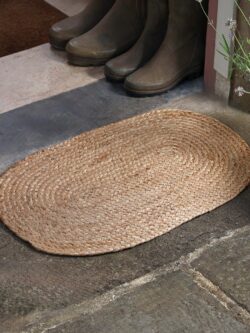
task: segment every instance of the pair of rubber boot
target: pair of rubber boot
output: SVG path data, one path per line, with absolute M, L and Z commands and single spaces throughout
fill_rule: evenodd
M 50 31 L 50 40 L 52 45 L 58 48 L 67 50 L 69 62 L 75 65 L 85 66 L 105 64 L 105 74 L 108 79 L 114 81 L 124 81 L 124 87 L 130 93 L 137 95 L 150 95 L 167 91 L 186 78 L 200 75 L 203 69 L 205 40 L 205 34 L 206 22 L 198 2 L 193 0 L 88 0 L 86 6 L 80 14 L 66 19 L 53 26 Z

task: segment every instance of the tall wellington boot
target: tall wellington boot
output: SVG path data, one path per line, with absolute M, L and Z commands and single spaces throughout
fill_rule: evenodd
M 85 7 L 79 14 L 67 18 L 57 23 L 52 26 L 49 32 L 49 39 L 52 46 L 58 49 L 65 49 L 66 45 L 68 41 L 88 31 L 94 27 L 106 14 L 114 4 L 115 0 L 87 0 Z
M 130 50 L 123 54 L 109 61 L 105 66 L 105 74 L 107 79 L 114 81 L 122 81 L 130 74 L 136 70 L 148 61 L 155 53 L 160 46 L 164 38 L 166 32 L 168 11 L 168 6 L 166 0 L 147 0 L 147 16 L 146 23 L 145 27 L 141 36 L 134 46 Z
M 193 0 L 168 0 L 169 4 L 169 14 L 167 32 L 164 40 L 161 46 L 157 52 L 147 64 L 126 78 L 124 85 L 125 89 L 130 93 L 137 95 L 150 95 L 160 93 L 169 90 L 185 78 L 193 76 L 197 76 L 202 73 L 204 61 L 205 41 L 206 19 L 202 11 L 198 2 Z
M 79 37 L 75 38 L 68 43 L 66 49 L 68 53 L 68 59 L 70 63 L 81 66 L 98 65 L 105 64 L 109 59 L 126 51 L 135 43 L 140 36 L 144 27 L 146 12 L 146 0 L 117 0 L 111 9 L 105 16 L 93 29 Z

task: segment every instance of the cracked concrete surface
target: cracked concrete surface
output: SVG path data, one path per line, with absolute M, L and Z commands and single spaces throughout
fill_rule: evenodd
M 250 260 L 249 256 L 250 218 L 250 189 L 248 188 L 235 199 L 213 211 L 197 218 L 168 233 L 149 242 L 125 251 L 100 256 L 71 258 L 48 255 L 37 251 L 16 237 L 2 225 L 0 225 L 0 333 L 31 332 L 37 333 L 46 332 L 131 333 L 136 332 L 149 333 L 205 333 L 209 332 L 250 333 L 249 301 L 250 297 Z M 150 99 L 134 99 L 123 94 L 119 86 L 115 88 L 102 80 L 98 83 L 0 115 L 0 121 L 4 125 L 0 134 L 5 146 L 0 146 L 0 166 L 2 170 L 15 160 L 28 154 L 34 149 L 38 149 L 77 134 L 82 131 L 159 107 L 188 109 L 213 116 L 225 123 L 239 133 L 250 144 L 250 115 L 226 106 L 219 101 L 201 93 L 180 98 L 170 98 L 170 93 Z M 96 97 L 94 101 L 92 97 L 94 92 Z
M 227 244 L 236 243 L 240 239 L 245 239 L 244 250 L 249 253 L 250 226 L 246 226 L 226 233 L 222 237 L 213 239 L 208 243 L 192 252 L 143 276 L 108 291 L 87 301 L 71 305 L 60 310 L 35 312 L 28 315 L 12 323 L 11 332 L 24 332 L 28 333 L 49 332 L 59 333 L 64 332 L 118 332 L 195 332 L 249 332 L 250 324 L 250 314 L 247 309 L 238 304 L 237 294 L 233 299 L 199 271 L 199 265 L 208 263 L 207 254 L 220 248 L 228 249 Z M 245 268 L 245 274 L 241 278 L 250 281 Z M 10 329 L 8 325 L 2 327 L 6 332 Z M 218 256 L 217 261 L 223 260 L 223 256 Z M 245 265 L 247 269 L 247 263 L 244 259 Z M 209 261 L 214 262 L 214 255 L 212 260 Z

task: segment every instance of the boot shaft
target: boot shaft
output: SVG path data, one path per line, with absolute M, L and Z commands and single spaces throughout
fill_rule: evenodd
M 141 18 L 145 21 L 146 20 L 147 12 L 147 1 L 149 0 L 134 0 L 134 1 L 132 0 L 132 7 L 134 6 L 136 12 L 139 18 Z
M 207 21 L 198 1 L 192 0 L 168 0 L 169 4 L 169 15 L 168 32 L 168 36 L 172 36 L 176 40 L 181 40 L 186 39 L 195 34 L 199 35 L 204 37 L 207 23 Z M 208 0 L 203 1 L 203 5 L 206 11 L 208 2 Z
M 167 25 L 168 19 L 168 12 L 169 14 L 168 7 L 168 0 L 147 0 L 146 16 L 147 24 L 148 25 L 158 25 L 158 26 L 162 25 L 162 22 L 165 21 L 165 25 Z
M 108 14 L 106 15 L 112 17 L 114 12 L 119 12 L 121 21 L 122 22 L 124 17 L 135 17 L 139 24 L 144 24 L 146 19 L 147 7 L 147 0 L 116 0 L 112 8 Z
M 129 11 L 131 13 L 135 13 L 139 15 L 146 15 L 147 7 L 147 0 L 116 0 L 114 6 L 123 8 L 125 12 Z

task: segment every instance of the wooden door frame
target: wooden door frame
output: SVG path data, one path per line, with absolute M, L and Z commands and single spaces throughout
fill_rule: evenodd
M 215 47 L 216 43 L 216 34 L 213 28 L 208 24 L 207 30 L 206 43 L 205 63 L 204 74 L 204 80 L 205 88 L 207 91 L 214 92 L 216 79 L 216 72 L 214 68 Z M 214 25 L 215 26 L 216 26 L 217 20 L 218 4 L 218 0 L 210 0 L 209 5 L 208 14 Z

